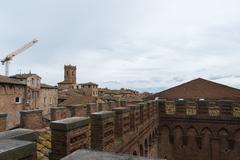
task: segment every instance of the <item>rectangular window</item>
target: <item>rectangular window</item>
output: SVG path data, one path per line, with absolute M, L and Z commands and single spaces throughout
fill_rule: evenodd
M 234 107 L 233 110 L 233 116 L 236 117 L 240 117 L 240 107 Z
M 219 116 L 220 115 L 220 111 L 219 107 L 209 107 L 209 116 Z
M 44 97 L 44 105 L 48 104 L 47 103 L 47 99 L 48 98 Z
M 52 104 L 52 98 L 50 96 L 50 104 Z
M 16 97 L 15 99 L 15 103 L 20 104 L 21 102 L 21 97 Z
M 175 114 L 176 110 L 175 105 L 170 103 L 166 103 L 165 110 L 166 114 L 171 115 Z
M 196 106 L 188 106 L 186 109 L 186 114 L 190 116 L 196 115 L 197 113 Z

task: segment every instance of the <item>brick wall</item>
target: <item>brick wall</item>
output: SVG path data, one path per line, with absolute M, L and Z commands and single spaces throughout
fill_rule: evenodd
M 86 117 L 87 115 L 87 105 L 79 104 L 81 105 L 76 105 L 66 106 L 68 107 L 65 107 L 69 109 L 71 113 L 71 117 Z
M 114 108 L 113 111 L 115 111 L 115 137 L 119 142 L 120 143 L 124 144 L 127 140 L 128 137 L 126 136 L 127 134 L 130 130 L 130 110 L 127 108 L 121 107 L 117 107 L 119 108 Z
M 20 118 L 19 111 L 23 110 L 24 104 L 24 100 L 23 98 L 21 103 L 16 103 L 16 97 L 24 98 L 25 94 L 25 86 L 23 85 L 9 85 L 1 84 L 0 87 L 0 111 L 8 114 L 8 121 L 7 128 L 11 128 L 19 124 L 20 120 Z
M 39 94 L 39 100 L 37 105 L 39 109 L 43 110 L 43 113 L 44 115 L 49 113 L 50 111 L 50 107 L 56 107 L 58 104 L 58 90 L 53 88 L 41 88 Z
M 54 121 L 63 119 L 71 117 L 71 114 L 69 109 L 65 107 L 52 107 L 51 109 L 50 107 L 51 120 Z
M 42 110 L 23 110 L 21 111 L 20 112 L 20 124 L 21 128 L 35 129 L 39 129 L 43 127 L 43 123 Z
M 5 113 L 0 113 L 0 132 L 5 131 L 7 127 L 7 114 Z
M 90 119 L 85 117 L 71 117 L 73 118 L 69 118 L 61 120 L 51 122 L 50 127 L 51 127 L 52 137 L 52 148 L 51 159 L 53 160 L 57 160 L 69 154 L 78 149 L 87 148 L 89 148 L 89 127 Z
M 96 103 L 88 103 L 87 106 L 87 116 L 90 116 L 90 114 L 98 111 L 98 107 Z
M 95 150 L 102 151 L 110 151 L 108 152 L 114 151 L 114 112 L 110 111 L 102 111 L 100 112 L 99 112 L 91 114 L 91 148 Z

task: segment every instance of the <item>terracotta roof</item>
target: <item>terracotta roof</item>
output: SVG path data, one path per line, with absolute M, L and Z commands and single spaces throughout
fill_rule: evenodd
M 13 78 L 8 78 L 10 77 L 0 75 L 0 83 L 3 84 L 13 84 L 22 85 L 26 85 L 24 83 L 18 80 Z
M 60 82 L 57 84 L 73 84 L 75 83 L 64 81 Z
M 63 106 L 73 105 L 84 104 L 91 103 L 95 103 L 99 100 L 98 99 L 97 97 L 87 96 L 75 95 L 71 95 L 67 97 L 65 101 L 58 105 Z
M 164 98 L 175 99 L 179 98 L 188 99 L 197 99 L 201 98 L 210 99 L 221 99 L 236 100 L 240 100 L 240 90 L 235 88 L 230 87 L 225 85 L 214 82 L 200 78 L 196 79 L 188 82 L 166 90 L 155 94 L 148 97 L 145 99 L 154 99 L 155 97 Z
M 21 79 L 25 79 L 32 76 L 36 76 L 40 78 L 42 78 L 36 74 L 29 73 L 27 74 L 17 74 L 9 77 L 12 78 Z
M 89 83 L 83 83 L 79 85 L 93 85 L 98 86 L 98 84 L 91 82 L 87 82 Z
M 41 84 L 41 88 L 53 89 L 57 89 L 57 87 L 56 86 L 52 86 L 47 84 Z

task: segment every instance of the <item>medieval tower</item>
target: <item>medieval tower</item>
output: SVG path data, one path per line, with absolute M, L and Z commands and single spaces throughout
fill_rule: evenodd
M 76 66 L 69 65 L 65 65 L 64 68 L 64 82 L 75 84 L 76 84 Z

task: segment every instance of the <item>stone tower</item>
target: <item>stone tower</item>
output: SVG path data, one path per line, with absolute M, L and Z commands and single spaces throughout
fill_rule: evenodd
M 76 66 L 69 65 L 65 65 L 64 68 L 64 82 L 75 84 L 76 84 Z

